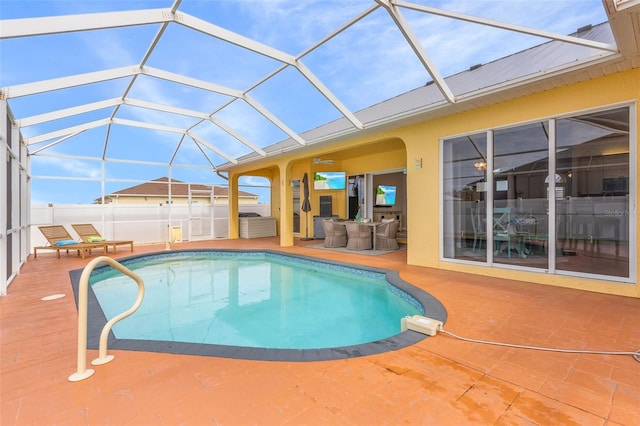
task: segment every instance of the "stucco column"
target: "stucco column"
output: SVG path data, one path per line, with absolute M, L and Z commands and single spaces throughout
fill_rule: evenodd
M 238 216 L 239 212 L 238 204 L 239 200 L 238 193 L 238 184 L 239 174 L 230 173 L 228 183 L 228 234 L 230 239 L 239 239 L 239 220 Z
M 280 213 L 280 246 L 285 247 L 294 246 L 293 229 L 293 190 L 292 185 L 293 183 L 291 169 L 291 162 L 286 162 L 278 165 L 280 171 L 279 176 L 279 180 L 274 179 L 273 183 L 274 187 L 277 183 L 279 190 L 279 198 L 273 197 L 273 202 L 278 201 Z

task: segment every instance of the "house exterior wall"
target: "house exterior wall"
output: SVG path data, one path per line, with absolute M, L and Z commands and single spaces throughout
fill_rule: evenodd
M 276 218 L 276 227 L 279 235 L 285 231 L 290 233 L 289 229 L 282 230 L 289 224 L 280 220 L 286 213 L 281 207 L 281 196 L 286 194 L 286 189 L 284 185 L 279 168 L 272 166 L 264 169 L 252 170 L 251 172 L 243 175 L 248 176 L 261 177 L 268 180 L 270 184 L 270 199 L 269 203 L 270 209 L 270 217 Z M 246 200 L 241 199 L 238 195 L 238 180 L 242 175 L 231 172 L 229 181 L 233 183 L 230 186 L 231 202 L 230 209 L 229 234 L 230 238 L 239 238 L 239 224 L 237 215 L 234 210 L 236 205 L 245 205 Z M 290 234 L 291 245 L 294 239 Z M 258 202 L 256 197 L 255 203 Z
M 640 70 L 636 69 L 557 88 L 457 114 L 375 134 L 310 151 L 304 159 L 298 154 L 269 159 L 261 163 L 236 167 L 229 172 L 233 175 L 252 174 L 252 169 L 263 168 L 268 161 L 274 162 L 283 177 L 275 183 L 283 192 L 278 200 L 272 200 L 274 207 L 280 202 L 280 209 L 289 216 L 282 220 L 291 221 L 292 191 L 288 184 L 294 179 L 301 179 L 304 172 L 311 174 L 315 170 L 312 158 L 326 154 L 356 150 L 358 154 L 342 161 L 334 162 L 330 170 L 344 171 L 349 175 L 402 167 L 407 169 L 407 207 L 408 249 L 407 260 L 409 264 L 545 284 L 634 297 L 640 297 L 640 287 L 637 282 L 631 284 L 595 279 L 573 277 L 486 266 L 448 262 L 441 260 L 440 221 L 440 168 L 439 145 L 442 138 L 530 121 L 628 102 L 637 102 L 640 97 Z M 632 122 L 632 164 L 639 164 L 637 140 L 638 107 Z M 345 198 L 335 197 L 334 211 L 343 218 L 346 211 Z M 286 246 L 293 243 L 292 232 L 281 229 L 281 245 Z M 317 213 L 319 194 L 311 189 L 312 216 Z M 376 147 L 388 145 L 390 150 L 368 150 L 374 143 Z M 637 258 L 631 260 L 633 268 L 638 271 L 640 264 Z M 631 217 L 637 224 L 636 207 L 632 205 Z M 640 195 L 636 184 L 633 188 L 636 201 Z M 637 183 L 637 171 L 632 171 L 633 181 Z M 397 140 L 402 142 L 403 148 L 398 148 Z M 640 238 L 636 225 L 636 242 Z M 419 159 L 421 167 L 414 166 Z M 301 219 L 301 230 L 305 226 Z
M 407 144 L 407 159 L 423 158 L 423 167 L 419 169 L 408 168 L 408 193 L 409 227 L 411 231 L 408 236 L 408 263 L 424 266 L 513 279 L 519 279 L 547 284 L 629 296 L 640 297 L 640 288 L 636 281 L 635 285 L 547 274 L 446 262 L 440 259 L 441 242 L 439 235 L 440 200 L 439 189 L 440 175 L 439 142 L 441 138 L 539 119 L 631 101 L 637 102 L 640 97 L 640 70 L 633 70 L 527 96 L 476 110 L 419 124 L 399 130 L 395 133 Z M 637 258 L 631 260 L 635 265 L 636 272 L 640 265 Z M 638 164 L 638 150 L 635 149 L 635 164 Z M 630 213 L 637 224 L 635 210 Z M 637 133 L 631 143 L 637 145 Z M 636 201 L 640 194 L 636 185 Z M 635 123 L 639 120 L 637 107 Z M 636 226 L 636 242 L 638 239 L 638 230 Z
M 367 172 L 394 169 L 402 169 L 406 163 L 406 154 L 402 143 L 398 142 L 396 148 L 387 150 L 383 152 L 369 152 L 365 149 L 357 158 L 338 160 L 329 165 L 325 164 L 316 165 L 306 160 L 298 160 L 293 162 L 288 182 L 289 196 L 285 201 L 289 202 L 292 198 L 291 183 L 294 179 L 302 181 L 304 173 L 308 173 L 309 185 L 309 198 L 311 209 L 308 213 L 300 212 L 300 232 L 297 236 L 304 236 L 308 227 L 309 237 L 313 237 L 313 217 L 320 215 L 320 196 L 331 196 L 332 204 L 332 213 L 342 219 L 347 218 L 347 190 L 314 190 L 313 185 L 313 173 L 317 171 L 345 171 L 347 176 L 362 174 Z M 301 201 L 303 197 L 303 191 L 301 185 Z M 293 215 L 291 215 L 291 223 L 293 220 Z

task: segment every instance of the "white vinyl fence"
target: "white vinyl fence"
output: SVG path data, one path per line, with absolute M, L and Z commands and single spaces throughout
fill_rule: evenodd
M 31 253 L 34 246 L 46 245 L 46 241 L 38 227 L 44 225 L 64 225 L 75 240 L 78 238 L 70 224 L 92 223 L 105 238 L 116 240 L 132 240 L 137 244 L 165 243 L 169 238 L 173 241 L 193 241 L 220 238 L 228 238 L 228 205 L 204 205 L 200 204 L 180 205 L 114 204 L 74 204 L 70 205 L 56 204 L 36 205 L 31 207 Z M 270 204 L 240 204 L 239 208 L 240 212 L 254 212 L 266 217 L 270 215 Z

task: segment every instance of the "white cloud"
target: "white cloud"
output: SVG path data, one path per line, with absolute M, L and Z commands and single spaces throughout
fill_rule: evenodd
M 269 179 L 265 178 L 266 177 L 254 176 L 241 176 L 239 179 L 239 185 L 246 186 L 258 186 L 262 187 L 271 185 L 270 184 Z
M 127 65 L 135 65 L 142 59 L 133 54 L 131 47 L 132 43 L 131 38 L 128 42 L 124 40 L 121 33 L 111 30 L 102 30 L 97 32 L 80 33 L 82 41 L 87 45 L 87 53 L 91 54 L 100 64 L 97 69 L 106 69 L 119 67 Z
M 374 3 L 366 0 L 303 0 L 270 0 L 268 1 L 244 1 L 237 2 L 238 8 L 251 19 L 247 24 L 249 28 L 249 36 L 273 47 L 286 46 L 286 53 L 296 55 L 334 31 L 336 27 L 345 23 Z
M 96 162 L 86 161 L 74 159 L 42 156 L 38 156 L 32 161 L 37 162 L 38 166 L 43 168 L 47 171 L 51 171 L 51 175 L 54 172 L 64 172 L 62 173 L 55 173 L 56 175 L 89 178 L 101 178 L 101 168 L 96 166 Z

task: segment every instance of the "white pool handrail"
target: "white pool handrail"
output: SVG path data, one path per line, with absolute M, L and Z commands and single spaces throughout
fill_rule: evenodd
M 106 323 L 101 332 L 99 344 L 99 353 L 98 357 L 92 361 L 92 365 L 101 365 L 109 362 L 115 357 L 112 355 L 107 355 L 107 342 L 109 333 L 114 324 L 135 312 L 141 304 L 144 296 L 144 282 L 139 276 L 112 258 L 105 256 L 100 256 L 90 261 L 84 268 L 80 278 L 78 294 L 78 340 L 77 371 L 69 376 L 68 380 L 73 382 L 83 380 L 93 375 L 94 369 L 86 369 L 87 340 L 88 292 L 89 278 L 92 272 L 99 263 L 106 263 L 133 279 L 138 284 L 138 294 L 135 303 L 126 311 L 114 317 Z

